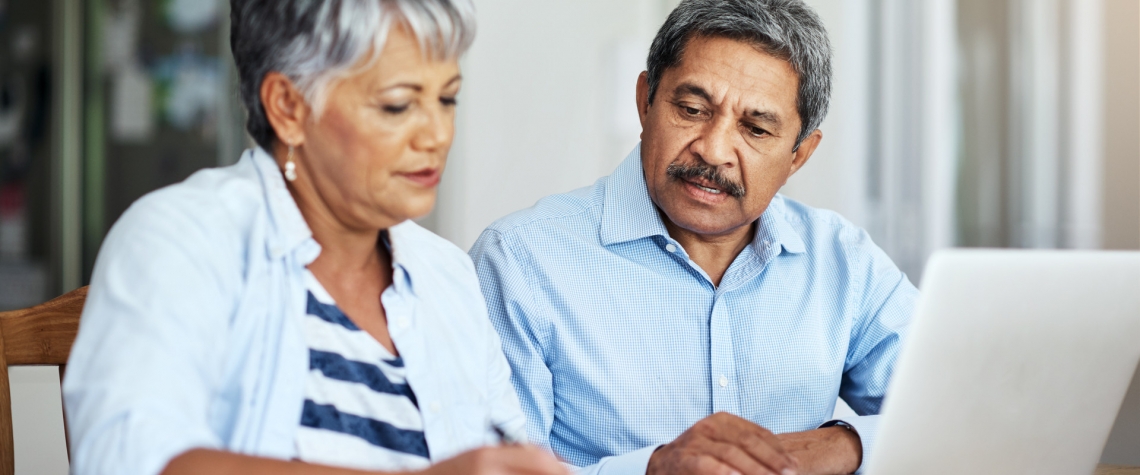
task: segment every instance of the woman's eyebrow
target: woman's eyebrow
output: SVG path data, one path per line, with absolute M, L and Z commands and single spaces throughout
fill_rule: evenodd
M 399 89 L 404 88 L 411 89 L 417 92 L 422 92 L 423 88 L 422 84 L 414 83 L 399 83 L 379 88 L 377 91 L 380 92 L 384 92 L 395 89 Z
M 385 92 L 390 90 L 403 88 L 410 89 L 416 92 L 422 92 L 424 88 L 422 84 L 410 82 L 403 82 L 385 86 L 378 89 L 377 92 Z M 446 83 L 444 87 L 449 86 L 462 79 L 461 75 L 457 74 Z

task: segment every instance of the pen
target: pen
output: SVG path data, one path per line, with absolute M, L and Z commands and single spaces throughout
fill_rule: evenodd
M 517 445 L 521 443 L 519 440 L 512 436 L 505 430 L 500 426 L 496 424 L 490 424 L 492 430 L 497 436 L 499 440 L 499 445 Z

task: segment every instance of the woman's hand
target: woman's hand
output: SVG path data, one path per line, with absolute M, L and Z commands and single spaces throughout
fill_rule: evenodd
M 424 475 L 506 475 L 511 474 L 524 475 L 569 475 L 569 470 L 552 455 L 543 449 L 529 445 L 510 445 L 497 447 L 486 447 L 469 451 L 437 464 L 421 472 Z

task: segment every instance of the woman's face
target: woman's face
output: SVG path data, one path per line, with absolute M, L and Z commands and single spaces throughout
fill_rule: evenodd
M 453 138 L 456 101 L 461 82 L 457 60 L 434 60 L 422 53 L 418 41 L 403 28 L 393 28 L 379 58 L 369 67 L 330 84 L 323 112 L 304 121 L 303 159 L 298 159 L 298 174 L 305 174 L 316 192 L 338 222 L 351 229 L 365 230 L 382 229 L 427 214 L 434 205 L 437 188 Z

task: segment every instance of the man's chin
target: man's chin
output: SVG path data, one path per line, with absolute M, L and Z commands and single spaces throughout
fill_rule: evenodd
M 703 236 L 724 236 L 738 232 L 743 228 L 749 228 L 755 220 L 735 220 L 734 221 L 701 219 L 707 216 L 693 216 L 703 214 L 712 214 L 707 211 L 686 210 L 678 213 L 665 212 L 665 217 L 675 226 L 691 233 Z

